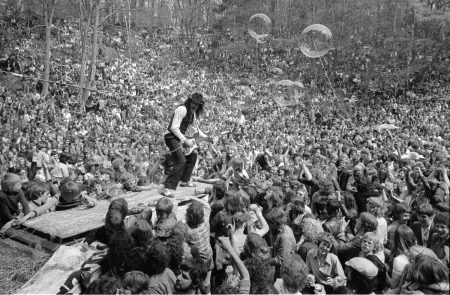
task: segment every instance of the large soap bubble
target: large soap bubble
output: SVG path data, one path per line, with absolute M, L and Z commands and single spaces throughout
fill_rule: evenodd
M 332 34 L 330 30 L 326 26 L 319 24 L 313 24 L 304 29 L 301 35 L 300 39 L 300 49 L 305 56 L 312 58 L 318 58 L 323 56 L 327 53 L 332 49 Z
M 266 15 L 261 13 L 258 13 L 251 16 L 248 22 L 248 32 L 252 38 L 253 37 L 258 43 L 265 43 L 267 39 L 271 32 L 272 27 L 272 23 L 270 18 Z

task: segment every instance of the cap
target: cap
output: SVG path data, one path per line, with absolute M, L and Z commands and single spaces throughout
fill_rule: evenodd
M 372 279 L 377 276 L 378 272 L 378 269 L 373 262 L 372 262 L 366 258 L 360 257 L 355 257 L 344 263 L 348 266 L 352 268 L 363 276 L 367 278 L 368 279 Z

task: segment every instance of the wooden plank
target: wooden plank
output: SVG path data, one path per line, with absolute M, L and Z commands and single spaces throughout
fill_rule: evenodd
M 42 233 L 50 235 L 50 237 L 56 237 L 62 240 L 82 234 L 96 229 L 104 225 L 104 220 L 110 201 L 101 199 L 95 207 L 88 209 L 81 207 L 70 209 L 70 210 L 51 212 L 25 222 L 24 226 L 30 229 L 38 231 Z M 158 188 L 151 189 L 153 190 L 126 194 L 121 196 L 127 200 L 129 208 L 137 206 L 141 203 L 146 204 L 151 203 L 156 204 L 156 202 L 161 196 Z M 186 196 L 194 196 L 194 189 L 204 189 L 212 185 L 197 183 L 197 188 L 179 188 L 175 193 L 175 199 L 179 201 L 184 201 Z M 185 206 L 179 207 L 179 218 L 184 216 Z
M 8 230 L 5 233 L 10 239 L 21 242 L 23 244 L 27 245 L 32 248 L 38 250 L 45 250 L 50 252 L 54 252 L 59 246 L 59 245 L 45 239 L 39 237 L 28 232 L 24 230 L 12 228 Z
M 47 255 L 46 253 L 36 249 L 23 244 L 23 243 L 18 242 L 9 238 L 5 238 L 7 239 L 0 239 L 0 243 L 1 245 L 5 245 L 12 248 L 22 252 L 25 253 L 31 257 L 34 255 L 42 256 Z

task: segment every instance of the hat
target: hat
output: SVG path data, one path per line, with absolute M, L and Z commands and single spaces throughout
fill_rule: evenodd
M 378 272 L 378 269 L 373 262 L 372 262 L 366 258 L 360 257 L 355 257 L 344 263 L 348 266 L 352 268 L 363 276 L 367 278 L 368 279 L 372 279 L 377 276 Z
M 198 93 L 195 93 L 191 95 L 190 99 L 194 102 L 198 104 L 204 104 L 203 95 Z
M 15 185 L 16 185 L 21 182 L 21 177 L 18 175 L 11 173 L 6 173 L 3 177 L 1 181 L 1 190 L 5 192 L 12 192 Z
M 56 210 L 63 210 L 73 208 L 79 205 L 82 201 L 80 196 L 82 191 L 82 187 L 81 184 L 72 181 L 68 181 L 60 185 L 61 192 L 60 199 L 59 197 L 59 202 L 56 207 Z

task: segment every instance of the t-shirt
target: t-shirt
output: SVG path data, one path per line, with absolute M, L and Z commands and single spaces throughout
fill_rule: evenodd
M 397 274 L 395 275 L 401 276 L 406 265 L 410 264 L 410 262 L 406 255 L 402 254 L 398 255 L 400 256 L 395 257 L 393 263 L 393 267 L 392 274 Z
M 379 217 L 377 218 L 378 224 L 376 232 L 377 239 L 383 243 L 383 246 L 387 241 L 387 224 L 386 220 L 382 217 Z

